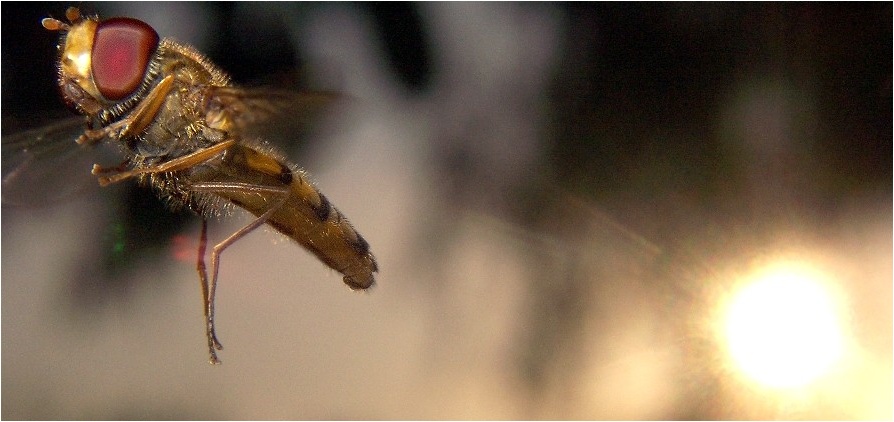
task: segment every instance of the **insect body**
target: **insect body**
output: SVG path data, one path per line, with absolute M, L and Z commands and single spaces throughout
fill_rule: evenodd
M 116 167 L 93 166 L 92 172 L 103 186 L 133 178 L 150 186 L 173 207 L 187 207 L 202 216 L 198 269 L 202 290 L 210 363 L 220 363 L 215 351 L 223 348 L 215 335 L 214 304 L 220 254 L 231 244 L 256 228 L 268 224 L 305 247 L 327 265 L 343 274 L 345 283 L 352 289 L 366 289 L 373 285 L 377 265 L 367 243 L 346 219 L 308 179 L 306 174 L 260 140 L 246 136 L 246 128 L 264 119 L 287 99 L 271 90 L 247 90 L 232 86 L 227 75 L 192 47 L 159 37 L 147 23 L 131 18 L 98 19 L 82 17 L 78 9 L 71 7 L 66 12 L 67 23 L 51 18 L 41 21 L 45 28 L 61 32 L 58 80 L 63 97 L 81 113 L 87 116 L 87 126 L 76 142 L 85 145 L 109 140 L 121 146 L 127 159 Z M 204 262 L 207 239 L 207 219 L 232 205 L 245 209 L 257 218 L 212 248 L 210 278 Z

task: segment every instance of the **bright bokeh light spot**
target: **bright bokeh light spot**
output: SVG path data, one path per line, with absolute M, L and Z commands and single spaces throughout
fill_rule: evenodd
M 748 377 L 766 386 L 776 388 L 790 388 L 802 386 L 822 375 L 841 357 L 843 346 L 843 337 L 835 303 L 830 293 L 821 282 L 821 275 L 803 266 L 781 265 L 761 271 L 733 297 L 726 314 L 724 332 L 729 350 L 738 368 Z

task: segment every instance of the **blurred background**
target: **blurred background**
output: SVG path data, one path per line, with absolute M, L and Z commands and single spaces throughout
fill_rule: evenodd
M 2 212 L 2 418 L 8 419 L 892 419 L 892 4 L 761 3 L 757 4 L 278 3 L 79 3 L 82 13 L 140 18 L 165 35 L 195 46 L 242 83 L 341 91 L 351 100 L 321 119 L 310 134 L 282 133 L 279 142 L 371 244 L 381 270 L 371 292 L 350 292 L 336 273 L 272 230 L 255 231 L 222 254 L 216 320 L 223 366 L 208 366 L 195 257 L 200 220 L 191 214 L 168 212 L 150 190 L 126 183 L 102 189 L 91 184 L 73 195 L 40 205 L 13 205 L 5 194 Z M 39 26 L 45 16 L 63 17 L 68 3 L 5 3 L 1 9 L 3 137 L 69 115 L 54 84 L 57 35 Z M 88 167 L 50 167 L 43 185 L 27 186 L 37 195 L 89 176 Z M 216 243 L 251 220 L 242 212 L 210 224 L 210 240 Z

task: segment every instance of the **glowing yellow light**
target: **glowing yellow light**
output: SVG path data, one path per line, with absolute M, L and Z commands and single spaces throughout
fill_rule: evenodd
M 790 265 L 773 267 L 757 276 L 753 282 L 745 286 L 733 299 L 727 312 L 724 330 L 728 347 L 733 359 L 744 374 L 762 384 L 776 388 L 789 388 L 802 386 L 822 375 L 841 357 L 843 346 L 843 339 L 835 305 L 829 293 L 820 282 L 820 275 L 806 268 Z

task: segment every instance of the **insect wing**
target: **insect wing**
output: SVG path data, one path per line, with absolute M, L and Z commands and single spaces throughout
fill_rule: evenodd
M 91 173 L 92 165 L 96 163 L 119 163 L 121 158 L 105 139 L 96 145 L 80 145 L 75 142 L 86 128 L 84 117 L 76 116 L 60 120 L 46 126 L 2 136 L 2 201 L 3 205 L 44 205 L 59 201 L 98 185 L 95 178 Z
M 210 92 L 209 109 L 229 116 L 234 126 L 234 130 L 244 138 L 262 139 L 272 141 L 288 151 L 301 146 L 296 143 L 311 134 L 326 112 L 332 110 L 344 96 L 330 92 L 300 92 L 261 87 L 248 88 L 230 87 L 213 87 Z
M 97 185 L 96 177 L 91 174 L 92 164 L 117 165 L 123 155 L 105 139 L 100 140 L 93 145 L 80 145 L 75 142 L 86 128 L 84 116 L 72 116 L 41 127 L 2 136 L 2 204 L 7 205 L 45 205 L 65 199 Z M 265 88 L 213 87 L 210 95 L 209 108 L 225 112 L 235 125 L 234 130 L 244 138 L 264 139 L 277 143 L 286 151 L 300 147 L 299 140 L 306 138 L 325 111 L 333 106 L 341 96 L 334 93 L 306 93 Z

